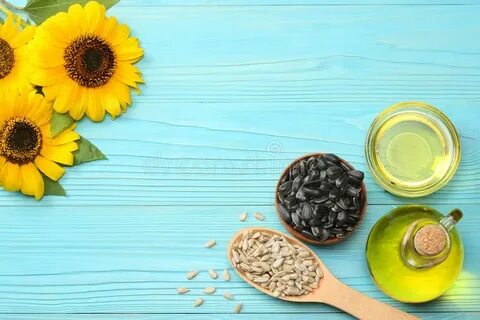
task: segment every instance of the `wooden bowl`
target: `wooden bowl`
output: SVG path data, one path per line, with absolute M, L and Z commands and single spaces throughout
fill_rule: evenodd
M 291 168 L 301 161 L 309 158 L 313 156 L 317 157 L 326 154 L 324 153 L 310 153 L 298 158 L 288 165 L 283 171 L 277 183 L 275 191 L 275 206 L 277 214 L 280 220 L 286 229 L 293 235 L 297 238 L 304 242 L 314 245 L 319 246 L 325 246 L 335 244 L 340 242 L 348 238 L 351 234 L 358 226 L 362 221 L 365 214 L 367 201 L 366 188 L 364 182 L 362 181 L 361 189 L 361 193 L 360 202 L 361 200 L 360 218 L 358 222 L 353 226 L 353 230 L 345 233 L 343 238 L 338 238 L 328 239 L 324 241 L 318 241 L 307 237 L 302 234 L 298 231 L 291 225 L 284 220 L 281 216 L 279 212 L 279 206 L 280 202 L 278 198 L 280 183 L 285 174 L 289 172 Z M 339 157 L 341 162 L 353 171 L 355 169 L 352 165 L 343 159 Z

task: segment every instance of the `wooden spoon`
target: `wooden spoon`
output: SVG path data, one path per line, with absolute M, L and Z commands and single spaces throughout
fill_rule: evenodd
M 240 277 L 252 286 L 264 293 L 274 297 L 272 292 L 247 278 L 245 274 L 235 268 L 232 259 L 232 249 L 235 243 L 238 243 L 241 239 L 243 232 L 250 230 L 254 233 L 257 232 L 262 232 L 285 237 L 289 243 L 302 247 L 308 250 L 318 263 L 323 273 L 323 278 L 320 279 L 318 287 L 308 294 L 300 296 L 293 296 L 277 297 L 280 299 L 293 302 L 323 303 L 333 306 L 346 312 L 359 319 L 384 320 L 393 320 L 400 319 L 411 320 L 419 318 L 401 311 L 386 304 L 366 296 L 342 283 L 337 279 L 333 275 L 316 255 L 316 254 L 301 242 L 284 234 L 270 229 L 257 227 L 244 229 L 234 235 L 229 244 L 227 254 L 228 259 Z

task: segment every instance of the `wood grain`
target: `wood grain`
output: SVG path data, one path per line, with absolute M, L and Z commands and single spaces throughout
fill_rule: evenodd
M 77 129 L 104 151 L 110 160 L 70 168 L 62 181 L 69 198 L 48 197 L 41 202 L 7 192 L 0 192 L 0 319 L 114 319 L 229 318 L 268 319 L 273 314 L 279 319 L 348 319 L 330 307 L 314 305 L 292 305 L 261 295 L 235 276 L 230 283 L 214 282 L 220 293 L 228 288 L 244 304 L 243 315 L 232 315 L 235 302 L 226 301 L 218 294 L 208 298 L 202 308 L 192 308 L 193 301 L 211 281 L 206 274 L 207 269 L 228 267 L 224 251 L 229 238 L 236 230 L 249 225 L 283 229 L 273 210 L 273 191 L 280 172 L 295 158 L 309 152 L 334 152 L 365 172 L 364 139 L 372 119 L 388 105 L 405 100 L 423 100 L 440 108 L 450 117 L 460 133 L 463 148 L 461 165 L 453 180 L 439 192 L 421 199 L 402 199 L 386 193 L 366 174 L 369 203 L 365 219 L 349 240 L 330 248 L 313 249 L 340 280 L 365 294 L 426 319 L 477 319 L 480 315 L 480 244 L 478 238 L 480 195 L 480 89 L 480 43 L 478 39 L 480 6 L 474 1 L 409 1 L 375 0 L 369 1 L 279 0 L 185 1 L 123 0 L 110 12 L 129 25 L 147 52 L 140 64 L 146 83 L 140 96 L 134 97 L 134 105 L 124 117 L 98 125 L 83 120 Z M 406 305 L 387 298 L 372 283 L 365 263 L 364 248 L 368 233 L 376 220 L 393 207 L 408 203 L 426 203 L 445 213 L 458 206 L 466 214 L 459 227 L 465 246 L 465 267 L 454 288 L 437 301 L 423 305 Z M 242 211 L 263 211 L 267 220 L 241 223 L 237 219 Z M 184 274 L 194 268 L 202 271 L 197 279 L 187 282 Z M 219 244 L 209 251 L 201 246 L 207 239 L 216 239 Z M 191 294 L 179 297 L 174 290 L 180 286 L 190 287 Z

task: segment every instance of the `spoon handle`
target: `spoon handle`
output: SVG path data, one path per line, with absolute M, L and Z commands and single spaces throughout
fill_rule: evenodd
M 367 296 L 359 292 L 336 280 L 332 281 L 328 284 L 324 283 L 331 288 L 327 288 L 323 287 L 321 291 L 326 293 L 322 295 L 321 302 L 331 305 L 346 312 L 359 319 L 372 320 L 413 320 L 418 318 Z

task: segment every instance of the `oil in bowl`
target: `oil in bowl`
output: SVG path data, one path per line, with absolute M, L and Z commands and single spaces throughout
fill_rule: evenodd
M 427 195 L 436 191 L 445 185 L 452 177 L 460 163 L 460 143 L 458 135 L 451 121 L 439 110 L 427 104 L 418 102 L 402 102 L 386 109 L 374 120 L 367 135 L 366 148 L 367 162 L 372 175 L 379 184 L 386 190 L 397 195 L 407 197 L 418 197 Z

